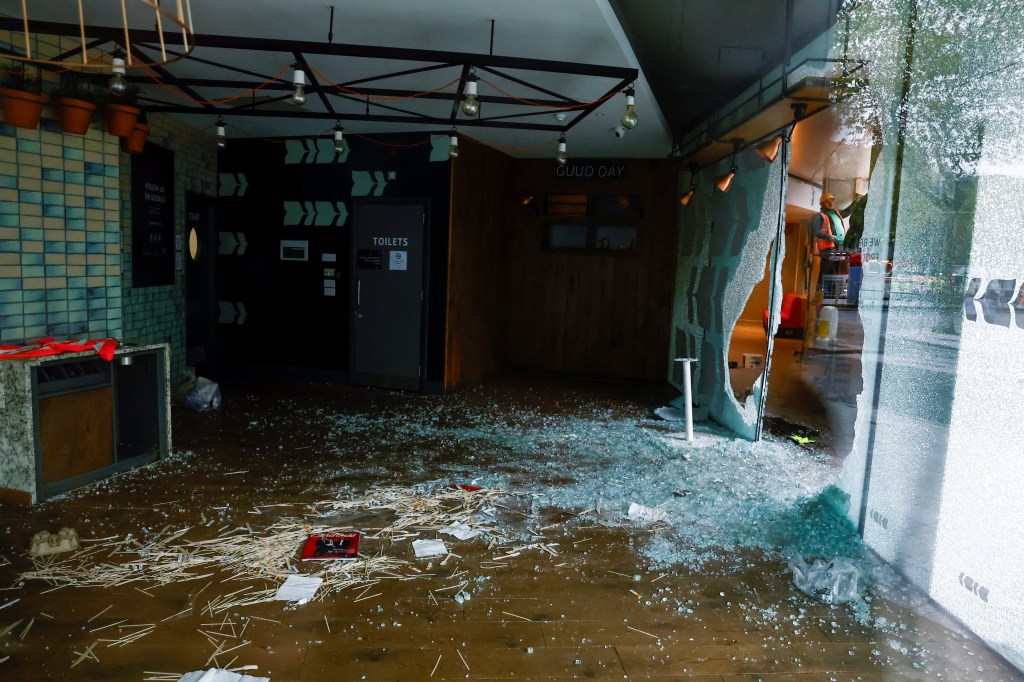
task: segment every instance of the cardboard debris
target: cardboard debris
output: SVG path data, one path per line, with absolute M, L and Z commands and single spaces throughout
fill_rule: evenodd
M 237 673 L 222 669 L 214 669 L 212 668 L 205 671 L 196 671 L 183 674 L 179 679 L 179 682 L 269 682 L 270 677 L 256 677 Z
M 635 503 L 631 503 L 627 512 L 627 517 L 634 522 L 646 524 L 660 522 L 664 522 L 668 520 L 668 512 L 662 509 L 648 507 Z
M 80 548 L 79 537 L 75 530 L 66 527 L 60 529 L 59 533 L 51 533 L 47 531 L 40 531 L 33 536 L 30 551 L 30 556 L 35 557 L 76 550 Z
M 443 541 L 434 539 L 422 539 L 418 540 L 414 540 L 412 544 L 416 557 L 421 558 L 433 557 L 448 554 L 448 550 Z
M 323 581 L 323 579 L 318 577 L 297 575 L 290 575 L 276 593 L 275 600 L 282 601 L 296 601 L 300 603 L 305 603 L 313 598 Z

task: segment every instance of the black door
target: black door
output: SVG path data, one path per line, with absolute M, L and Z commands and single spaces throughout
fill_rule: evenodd
M 186 215 L 184 244 L 186 307 L 186 364 L 199 370 L 199 374 L 215 365 L 216 301 L 214 293 L 214 260 L 218 249 L 213 197 L 189 192 L 186 196 Z M 239 248 L 237 243 L 232 248 Z
M 351 260 L 353 273 L 352 294 L 353 316 L 351 354 L 351 377 L 354 384 L 409 390 L 421 390 L 424 313 L 425 231 L 426 205 L 420 202 L 398 203 L 360 203 L 355 206 Z

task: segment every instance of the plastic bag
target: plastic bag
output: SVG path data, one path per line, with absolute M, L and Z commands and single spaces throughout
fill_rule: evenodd
M 204 411 L 210 409 L 219 409 L 221 402 L 221 392 L 217 382 L 202 377 L 198 377 L 194 385 L 185 396 L 184 401 L 186 405 L 200 411 Z
M 798 556 L 790 562 L 794 583 L 798 589 L 825 604 L 841 604 L 860 598 L 859 583 L 860 573 L 848 560 L 837 558 L 828 561 L 817 559 L 808 563 Z

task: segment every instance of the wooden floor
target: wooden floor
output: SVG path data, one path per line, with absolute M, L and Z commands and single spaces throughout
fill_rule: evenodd
M 657 390 L 608 384 L 554 383 L 538 389 L 522 382 L 505 383 L 442 399 L 345 387 L 224 382 L 224 407 L 216 413 L 175 412 L 174 450 L 189 453 L 32 508 L 0 507 L 0 553 L 12 563 L 1 568 L 0 622 L 0 680 L 146 680 L 150 671 L 181 673 L 206 667 L 215 648 L 201 630 L 235 633 L 239 648 L 216 659 L 222 667 L 259 666 L 252 673 L 278 680 L 353 680 L 655 678 L 722 682 L 744 680 L 1019 680 L 1022 676 L 978 642 L 902 606 L 876 597 L 869 605 L 873 622 L 900 623 L 899 633 L 866 625 L 856 608 L 823 606 L 795 591 L 783 562 L 750 553 L 736 572 L 647 565 L 632 551 L 651 531 L 636 528 L 609 528 L 587 523 L 564 510 L 542 509 L 545 541 L 557 543 L 558 556 L 532 550 L 487 569 L 495 553 L 479 541 L 448 541 L 457 556 L 443 567 L 414 559 L 407 543 L 388 550 L 434 577 L 381 583 L 378 597 L 355 602 L 355 593 L 291 607 L 277 601 L 240 608 L 214 618 L 202 611 L 211 595 L 232 593 L 240 584 L 208 579 L 174 584 L 142 592 L 134 586 L 53 589 L 39 581 L 19 585 L 18 574 L 29 568 L 28 541 L 36 531 L 71 526 L 88 539 L 192 526 L 191 539 L 213 537 L 219 524 L 271 525 L 274 516 L 250 514 L 255 504 L 310 503 L 333 495 L 346 485 L 357 491 L 376 484 L 410 485 L 431 477 L 431 461 L 474 457 L 445 443 L 398 443 L 390 453 L 368 456 L 365 442 L 330 443 L 323 417 L 329 413 L 387 414 L 394 406 L 457 400 L 500 418 L 508 404 L 558 414 L 587 401 L 639 417 L 663 398 Z M 460 604 L 440 591 L 455 570 L 469 571 L 471 599 Z M 106 645 L 143 624 L 156 624 L 153 634 L 122 647 Z M 516 471 L 515 484 L 529 491 L 530 472 Z M 70 666 L 88 649 L 99 658 Z M 508 462 L 474 463 L 514 470 Z

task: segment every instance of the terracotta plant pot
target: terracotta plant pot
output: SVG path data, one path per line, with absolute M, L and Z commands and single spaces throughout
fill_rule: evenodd
M 149 126 L 143 123 L 136 122 L 130 135 L 126 137 L 121 138 L 120 144 L 122 151 L 132 154 L 139 154 L 143 152 L 150 128 Z
M 18 128 L 37 129 L 40 121 L 43 107 L 46 101 L 45 97 L 32 93 L 18 90 L 2 89 L 0 93 L 3 98 L 2 107 L 4 119 L 8 124 Z
M 54 101 L 57 111 L 58 119 L 62 132 L 71 134 L 84 135 L 88 131 L 96 105 L 83 100 L 67 97 L 55 97 Z
M 111 103 L 107 103 L 104 108 L 107 129 L 110 134 L 119 137 L 126 137 L 131 134 L 137 118 L 140 113 L 140 109 L 133 107 Z

